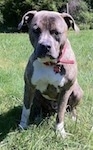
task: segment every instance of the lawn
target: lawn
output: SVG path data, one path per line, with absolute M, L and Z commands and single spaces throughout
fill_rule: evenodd
M 18 124 L 20 119 L 21 111 L 22 107 L 23 91 L 24 84 L 23 79 L 24 70 L 28 59 L 32 51 L 32 48 L 27 34 L 0 34 L 0 150 L 57 150 L 93 150 L 93 133 L 91 132 L 91 128 L 93 124 L 93 31 L 82 31 L 78 34 L 73 32 L 69 32 L 69 37 L 77 59 L 78 65 L 78 79 L 80 84 L 84 91 L 84 95 L 83 99 L 81 103 L 77 108 L 78 112 L 78 117 L 76 122 L 73 122 L 69 114 L 66 114 L 65 121 L 65 126 L 66 130 L 72 134 L 65 139 L 56 136 L 55 131 L 55 116 L 51 116 L 49 120 L 45 119 L 38 127 L 35 125 L 30 125 L 26 131 L 19 132 L 18 128 Z

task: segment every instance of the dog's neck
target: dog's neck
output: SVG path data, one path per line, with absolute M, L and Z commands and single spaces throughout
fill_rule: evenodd
M 63 64 L 74 64 L 74 60 L 66 59 L 64 59 L 64 56 L 68 47 L 67 44 L 67 42 L 66 42 L 63 47 L 61 51 L 61 55 L 59 57 L 57 61 L 57 63 L 62 65 Z
M 63 64 L 74 64 L 75 63 L 74 60 L 72 60 L 64 59 L 63 56 L 65 55 L 67 48 L 67 43 L 65 43 L 61 51 L 61 55 L 58 57 L 57 62 L 57 63 L 49 61 L 50 62 L 45 62 L 43 63 L 47 66 L 53 66 L 54 68 L 54 72 L 59 73 L 61 72 L 61 68 Z

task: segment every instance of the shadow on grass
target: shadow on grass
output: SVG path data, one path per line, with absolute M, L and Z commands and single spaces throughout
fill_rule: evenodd
M 17 106 L 19 107 L 14 107 L 14 108 L 8 111 L 8 112 L 1 115 L 0 116 L 0 141 L 2 141 L 7 135 L 10 131 L 13 131 L 18 128 L 18 124 L 20 119 L 21 110 L 21 106 Z
M 42 97 L 40 93 L 38 93 L 38 90 L 33 100 L 33 104 L 31 108 L 31 111 L 29 119 L 30 119 L 29 123 L 32 124 L 34 124 L 38 126 L 42 121 L 43 119 L 48 118 L 52 115 L 54 115 L 57 111 L 57 102 L 48 100 Z M 21 106 L 17 106 L 19 107 L 14 107 L 14 108 L 8 111 L 8 112 L 1 115 L 0 116 L 0 141 L 2 141 L 5 137 L 6 139 L 7 134 L 11 131 L 16 131 L 14 130 L 18 129 L 18 123 L 19 125 L 22 110 Z
M 19 131 L 18 125 L 20 121 L 22 109 L 22 107 L 20 106 L 16 107 L 14 107 L 14 108 L 8 111 L 8 112 L 1 115 L 0 116 L 0 141 L 1 141 L 6 138 L 7 134 L 12 131 L 15 131 L 17 128 Z M 46 117 L 49 118 L 49 116 L 50 116 L 53 114 L 49 115 L 49 114 L 47 115 L 47 112 L 43 111 L 44 114 L 41 113 L 41 106 L 40 108 L 35 105 L 34 107 L 34 104 L 31 110 L 30 118 L 28 119 L 30 119 L 29 124 L 34 124 L 38 126 Z

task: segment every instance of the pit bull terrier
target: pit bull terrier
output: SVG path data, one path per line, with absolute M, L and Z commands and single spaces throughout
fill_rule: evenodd
M 29 32 L 29 36 L 31 43 L 34 47 L 34 51 L 30 57 L 28 63 L 26 67 L 24 78 L 25 82 L 24 93 L 24 102 L 21 119 L 19 126 L 23 129 L 27 128 L 30 112 L 30 110 L 33 104 L 33 99 L 36 92 L 38 90 L 42 96 L 43 97 L 51 101 L 56 101 L 58 106 L 56 121 L 56 130 L 62 135 L 63 139 L 67 134 L 64 128 L 64 117 L 67 106 L 72 112 L 74 120 L 76 117 L 75 109 L 76 111 L 76 106 L 82 98 L 83 92 L 77 81 L 77 64 L 75 56 L 69 41 L 67 37 L 67 32 L 70 27 L 72 27 L 75 31 L 79 31 L 79 29 L 75 23 L 74 19 L 69 14 L 65 13 L 60 13 L 52 11 L 29 11 L 23 16 L 18 28 L 21 29 L 23 25 L 27 24 L 28 26 Z

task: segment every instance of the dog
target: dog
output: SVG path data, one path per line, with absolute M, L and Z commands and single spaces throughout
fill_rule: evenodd
M 76 107 L 82 98 L 83 94 L 83 91 L 78 83 L 77 78 L 77 64 L 74 52 L 73 51 L 70 43 L 67 37 L 67 33 L 69 28 L 72 27 L 77 33 L 79 30 L 72 16 L 66 13 L 60 13 L 52 11 L 47 11 L 43 10 L 41 11 L 29 11 L 23 16 L 21 21 L 19 24 L 18 28 L 20 29 L 25 25 L 29 26 L 28 27 L 29 37 L 30 41 L 34 48 L 34 50 L 30 57 L 27 65 L 25 70 L 24 79 L 25 83 L 24 92 L 24 101 L 22 113 L 20 122 L 19 127 L 23 129 L 27 128 L 31 108 L 33 105 L 33 100 L 37 92 L 38 91 L 43 98 L 52 102 L 56 102 L 57 106 L 56 128 L 56 131 L 60 133 L 63 138 L 65 138 L 67 134 L 64 127 L 64 120 L 66 109 L 70 109 L 73 115 L 73 119 L 76 120 Z

